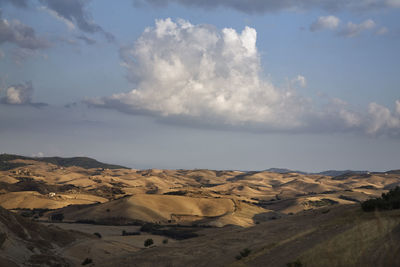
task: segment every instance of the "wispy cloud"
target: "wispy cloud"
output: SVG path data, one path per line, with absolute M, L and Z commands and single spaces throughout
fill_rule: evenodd
M 346 24 L 341 26 L 341 22 L 339 18 L 335 16 L 331 15 L 329 16 L 322 16 L 312 23 L 309 28 L 312 32 L 327 30 L 335 31 L 338 36 L 349 37 L 349 38 L 359 36 L 362 32 L 374 30 L 378 27 L 375 21 L 371 19 L 368 19 L 358 24 L 350 21 Z M 376 35 L 383 35 L 387 33 L 388 29 L 382 26 L 377 30 L 375 32 Z
M 331 15 L 329 16 L 322 16 L 320 17 L 314 22 L 310 25 L 310 30 L 313 31 L 325 30 L 326 29 L 332 30 L 336 29 L 339 25 L 340 23 L 340 19 L 335 16 Z
M 389 31 L 387 27 L 383 27 L 379 28 L 376 32 L 377 35 L 384 35 L 388 33 Z
M 85 102 L 92 106 L 115 109 L 125 113 L 150 115 L 171 123 L 179 123 L 195 126 L 256 129 L 267 131 L 297 132 L 301 131 L 312 132 L 360 132 L 368 134 L 386 134 L 399 136 L 400 126 L 396 122 L 400 117 L 399 111 L 391 112 L 386 108 L 373 103 L 369 107 L 367 114 L 355 110 L 343 100 L 333 98 L 322 108 L 318 108 L 308 99 L 300 95 L 292 88 L 281 88 L 274 86 L 263 74 L 256 45 L 257 34 L 255 29 L 247 27 L 241 32 L 228 28 L 220 30 L 210 25 L 193 25 L 187 21 L 181 20 L 174 22 L 170 19 L 156 21 L 156 26 L 147 28 L 134 46 L 121 48 L 122 65 L 126 67 L 129 79 L 135 87 L 131 92 L 115 94 L 109 97 L 90 99 Z M 306 78 L 300 75 L 290 81 L 301 86 L 306 86 Z
M 114 41 L 115 37 L 110 33 L 106 31 L 99 25 L 94 22 L 91 18 L 90 13 L 86 10 L 86 6 L 89 1 L 83 0 L 39 0 L 52 15 L 58 19 L 59 19 L 65 22 L 69 28 L 77 26 L 81 31 L 88 33 L 94 33 L 98 32 L 103 34 L 108 41 Z
M 0 0 L 0 6 L 4 4 L 11 4 L 17 7 L 27 7 L 28 5 L 28 0 Z
M 338 34 L 342 36 L 349 37 L 354 37 L 358 35 L 362 32 L 368 30 L 374 29 L 376 27 L 376 23 L 371 19 L 369 19 L 357 24 L 352 22 L 348 22 L 346 25 Z
M 74 23 L 70 20 L 66 19 L 65 17 L 61 16 L 55 11 L 45 6 L 42 6 L 38 9 L 46 12 L 52 16 L 66 25 L 69 30 L 74 30 L 76 28 Z
M 31 27 L 22 23 L 18 20 L 7 21 L 7 19 L 3 19 L 1 11 L 0 9 L 0 44 L 8 42 L 8 43 L 12 43 L 16 45 L 21 48 L 33 50 L 41 49 L 49 47 L 50 43 L 46 39 L 36 36 L 35 30 Z
M 96 40 L 95 40 L 84 35 L 78 35 L 76 38 L 80 40 L 85 42 L 88 45 L 92 45 L 96 43 Z

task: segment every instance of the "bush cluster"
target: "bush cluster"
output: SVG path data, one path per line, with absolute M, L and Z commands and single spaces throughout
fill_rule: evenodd
M 153 239 L 146 239 L 144 242 L 144 246 L 147 247 L 151 246 L 154 242 Z
M 385 210 L 400 209 L 400 187 L 396 186 L 395 188 L 391 190 L 387 193 L 383 193 L 381 197 L 376 198 L 367 200 L 361 203 L 361 206 L 364 211 L 368 212 L 376 210 Z

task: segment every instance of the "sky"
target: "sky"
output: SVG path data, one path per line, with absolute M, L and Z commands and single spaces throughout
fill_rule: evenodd
M 263 0 L 119 0 L 0 0 L 0 153 L 11 153 L 32 156 L 88 156 L 103 161 L 140 169 L 151 168 L 186 169 L 191 168 L 260 170 L 276 167 L 308 171 L 343 169 L 383 171 L 400 168 L 400 0 L 285 0 L 281 1 Z

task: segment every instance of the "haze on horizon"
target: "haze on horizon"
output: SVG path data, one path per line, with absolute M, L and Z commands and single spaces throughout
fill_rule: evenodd
M 341 169 L 382 171 L 399 168 L 400 148 L 400 55 L 397 50 L 400 45 L 400 0 L 306 1 L 270 1 L 126 0 L 111 4 L 105 0 L 0 0 L 0 153 L 11 153 L 32 156 L 89 156 L 105 162 L 120 164 L 135 168 L 189 169 L 193 168 L 259 170 L 277 167 L 306 171 Z

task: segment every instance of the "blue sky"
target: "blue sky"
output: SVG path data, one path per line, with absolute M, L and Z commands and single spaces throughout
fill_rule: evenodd
M 383 170 L 399 168 L 400 144 L 400 52 L 400 2 L 396 0 L 312 1 L 279 1 L 253 1 L 144 0 L 140 1 L 72 0 L 0 0 L 0 152 L 52 156 L 69 156 L 84 155 L 137 168 L 265 169 L 271 167 L 282 167 L 312 171 L 328 169 L 358 169 Z

